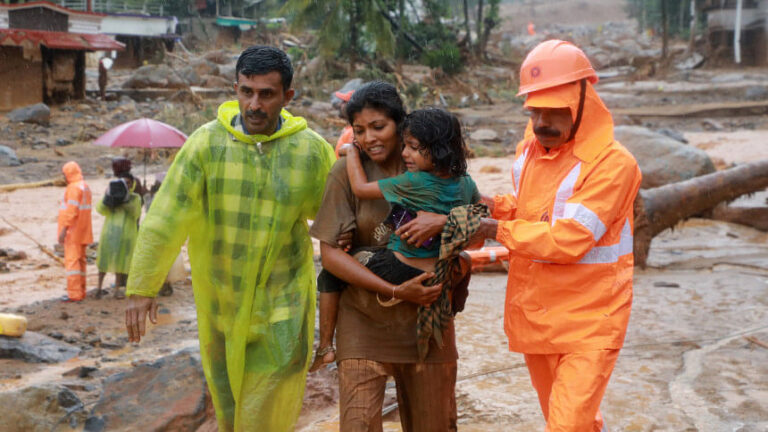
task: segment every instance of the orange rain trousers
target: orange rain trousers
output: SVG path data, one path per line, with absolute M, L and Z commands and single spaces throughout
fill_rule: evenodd
M 86 294 L 86 249 L 87 245 L 79 243 L 78 241 L 66 241 L 64 246 L 65 256 L 65 268 L 67 284 L 67 293 L 70 300 L 79 301 L 85 298 Z
M 533 386 L 537 391 L 541 408 L 547 423 L 546 432 L 608 432 L 607 428 L 600 412 L 599 407 L 619 354 L 619 349 L 610 349 L 566 354 L 525 354 L 525 359 L 531 378 Z

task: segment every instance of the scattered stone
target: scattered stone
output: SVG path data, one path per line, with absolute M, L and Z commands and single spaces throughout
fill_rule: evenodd
M 27 254 L 22 251 L 17 251 L 13 249 L 9 248 L 0 248 L 0 257 L 3 257 L 10 261 L 18 260 L 22 260 L 27 258 Z
M 206 53 L 203 57 L 204 61 L 212 62 L 218 64 L 224 64 L 231 63 L 233 58 L 232 54 L 225 50 L 219 50 L 215 51 L 211 51 Z
M 491 129 L 477 129 L 470 134 L 470 139 L 474 141 L 498 141 L 498 133 Z
M 231 63 L 224 65 L 219 65 L 218 70 L 218 76 L 222 77 L 226 79 L 232 83 L 235 79 L 236 63 Z
M 72 369 L 61 374 L 66 377 L 76 376 L 79 378 L 85 378 L 91 376 L 89 375 L 98 370 L 98 368 L 89 366 L 81 366 Z
M 656 130 L 656 133 L 662 134 L 667 136 L 679 142 L 687 144 L 688 140 L 684 136 L 683 134 L 678 131 L 668 128 L 661 128 Z
M 655 287 L 670 288 L 679 288 L 680 286 L 678 283 L 661 281 L 658 281 L 653 283 L 654 288 Z
M 615 136 L 635 157 L 643 174 L 641 188 L 652 188 L 689 179 L 698 176 L 711 173 L 715 171 L 714 163 L 703 150 L 683 144 L 665 135 L 660 134 L 646 128 L 637 126 L 615 126 Z
M 708 131 L 720 131 L 724 129 L 723 125 L 719 122 L 715 120 L 711 119 L 705 119 L 701 122 L 703 128 Z
M 57 138 L 55 144 L 57 146 L 67 146 L 72 144 L 72 141 L 64 138 Z
M 17 122 L 34 123 L 48 126 L 50 119 L 50 109 L 45 103 L 38 103 L 36 104 L 16 109 L 7 114 L 7 118 L 12 122 Z
M 65 361 L 77 355 L 80 351 L 75 347 L 66 343 L 44 335 L 35 332 L 27 331 L 21 338 L 12 338 L 0 336 L 0 358 L 7 358 L 18 359 L 32 363 L 56 363 Z
M 697 52 L 693 52 L 692 54 L 680 61 L 675 64 L 675 68 L 679 70 L 689 70 L 698 68 L 703 65 L 706 58 Z
M 337 90 L 340 92 L 345 93 L 351 90 L 356 90 L 363 85 L 363 80 L 360 78 L 355 78 L 348 81 L 343 85 L 341 89 Z M 337 106 L 341 101 L 336 95 L 335 97 L 335 92 L 332 92 L 330 102 L 333 106 Z M 309 68 L 310 64 L 306 67 Z M 312 61 L 309 62 L 312 63 Z
M 67 420 L 72 429 L 77 429 L 77 425 L 86 421 L 86 415 L 82 408 L 84 404 L 72 391 L 62 386 L 34 386 L 8 392 L 0 393 L 0 404 L 3 408 L 3 414 L 0 418 L 0 430 L 7 431 L 55 431 L 64 429 L 62 421 Z
M 69 319 L 70 316 L 69 315 L 66 311 L 62 311 L 59 317 L 60 319 L 65 320 Z
M 188 84 L 167 65 L 145 65 L 136 70 L 132 76 L 122 84 L 122 88 L 133 88 L 137 89 L 144 88 L 185 88 Z
M 21 165 L 21 161 L 18 158 L 14 150 L 9 147 L 0 144 L 0 166 L 17 166 Z
M 768 98 L 768 89 L 764 86 L 749 86 L 745 91 L 745 95 L 747 99 L 752 100 L 763 100 Z
M 62 340 L 64 337 L 64 335 L 62 333 L 58 332 L 52 332 L 48 333 L 49 338 L 50 337 L 58 340 Z
M 231 88 L 233 81 L 222 76 L 207 75 L 203 77 L 203 81 L 202 85 L 207 88 Z
M 172 424 L 172 430 L 194 430 L 207 419 L 208 413 L 206 408 L 210 406 L 210 397 L 207 393 L 198 353 L 191 350 L 185 350 L 178 353 L 167 356 L 151 363 L 136 365 L 133 370 L 108 377 L 105 381 L 102 395 L 90 415 L 103 420 L 103 430 L 169 430 Z

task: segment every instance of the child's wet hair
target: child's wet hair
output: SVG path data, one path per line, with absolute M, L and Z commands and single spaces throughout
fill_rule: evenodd
M 419 151 L 423 154 L 429 155 L 434 166 L 435 173 L 448 175 L 454 177 L 466 175 L 467 169 L 467 158 L 469 153 L 463 138 L 460 123 L 456 116 L 440 108 L 431 107 L 417 110 L 407 115 L 400 127 L 400 137 L 407 133 L 419 140 Z

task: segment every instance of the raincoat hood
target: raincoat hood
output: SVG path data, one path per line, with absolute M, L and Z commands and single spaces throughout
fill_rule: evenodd
M 239 103 L 236 100 L 224 102 L 219 106 L 217 118 L 219 122 L 230 134 L 240 141 L 252 144 L 263 143 L 269 142 L 284 137 L 292 135 L 307 128 L 307 123 L 304 118 L 291 115 L 287 110 L 283 109 L 280 114 L 283 120 L 281 128 L 275 133 L 269 136 L 257 134 L 253 135 L 249 135 L 238 130 L 232 126 L 232 121 L 240 112 Z
M 77 163 L 73 161 L 69 161 L 62 168 L 62 172 L 63 172 L 68 183 L 72 183 L 83 180 L 81 169 Z
M 600 98 L 591 83 L 587 80 L 586 85 L 585 97 L 581 121 L 573 141 L 574 155 L 584 162 L 591 162 L 606 147 L 614 141 L 613 131 L 614 127 L 611 113 Z M 551 108 L 570 108 L 572 118 L 575 122 L 578 113 L 580 86 L 578 81 L 559 86 L 530 93 L 525 103 L 524 107 Z M 530 120 L 525 130 L 525 138 L 535 138 Z

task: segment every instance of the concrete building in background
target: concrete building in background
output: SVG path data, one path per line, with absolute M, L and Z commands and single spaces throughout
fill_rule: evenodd
M 71 10 L 43 0 L 21 4 L 0 5 L 0 92 L 0 110 L 4 111 L 41 102 L 54 103 L 72 99 L 81 99 L 85 97 L 85 53 L 93 51 L 121 51 L 125 46 L 99 31 L 105 14 Z
M 174 16 L 168 15 L 167 2 L 159 0 L 147 0 L 140 2 L 125 0 L 55 0 L 61 6 L 74 10 L 104 14 L 100 29 L 101 33 L 113 36 L 119 42 L 125 44 L 125 50 L 117 53 L 114 67 L 121 68 L 135 68 L 141 66 L 146 61 L 156 63 L 162 61 L 165 51 L 172 51 L 176 42 L 180 37 L 177 31 L 178 19 Z
M 707 15 L 707 27 L 706 32 L 709 49 L 709 58 L 715 62 L 738 63 L 747 66 L 768 65 L 768 0 L 707 0 L 702 2 L 702 9 Z M 738 39 L 736 35 L 737 27 L 739 32 Z

